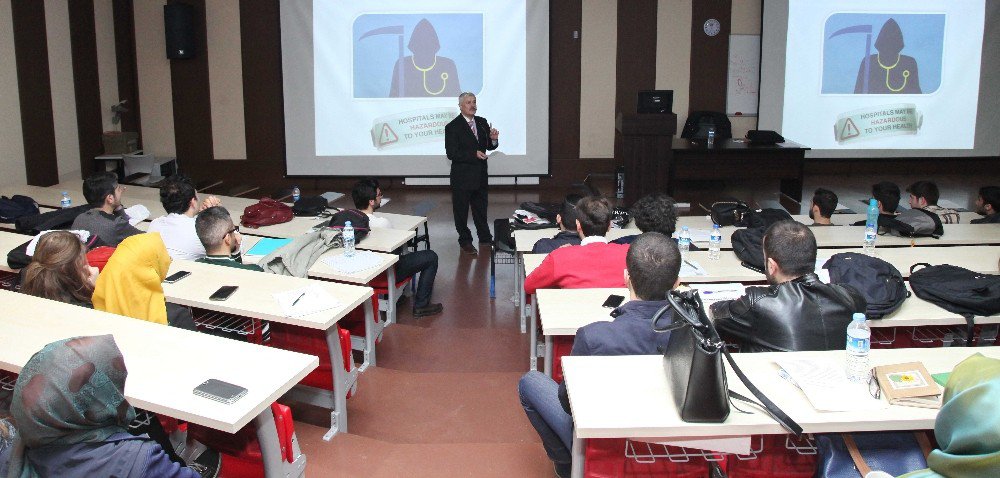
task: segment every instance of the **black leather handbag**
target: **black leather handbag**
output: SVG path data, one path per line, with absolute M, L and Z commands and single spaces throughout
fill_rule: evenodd
M 710 216 L 713 223 L 722 226 L 730 226 L 737 225 L 743 221 L 743 215 L 751 209 L 744 201 L 719 201 L 713 203 L 710 208 Z
M 667 293 L 668 305 L 657 311 L 652 320 L 653 330 L 659 332 L 672 332 L 666 347 L 663 351 L 665 371 L 675 404 L 682 420 L 695 423 L 719 423 L 725 421 L 730 412 L 730 400 L 734 399 L 759 407 L 791 433 L 797 435 L 802 434 L 802 428 L 771 401 L 748 379 L 733 359 L 706 312 L 697 290 L 679 291 L 674 290 Z M 733 371 L 760 403 L 728 389 L 726 373 L 722 360 L 723 355 L 729 363 Z M 671 322 L 661 326 L 659 322 L 668 310 L 673 310 Z

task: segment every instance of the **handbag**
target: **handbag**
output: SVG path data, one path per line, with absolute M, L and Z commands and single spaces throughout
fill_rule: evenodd
M 816 440 L 818 457 L 818 462 L 815 477 L 822 478 L 862 478 L 873 470 L 885 471 L 894 477 L 900 475 L 927 467 L 926 457 L 931 451 L 930 444 L 924 432 L 873 432 L 875 433 L 831 434 L 818 435 Z
M 259 202 L 245 208 L 243 215 L 241 217 L 241 224 L 246 227 L 254 228 L 283 223 L 291 221 L 293 217 L 292 208 L 282 203 L 270 198 L 264 197 Z
M 730 398 L 758 406 L 787 430 L 798 437 L 802 432 L 802 428 L 762 393 L 741 370 L 726 348 L 713 324 L 706 314 L 705 309 L 697 290 L 679 291 L 674 290 L 667 293 L 668 305 L 661 308 L 653 317 L 652 326 L 655 332 L 671 332 L 670 340 L 663 351 L 665 371 L 674 401 L 682 421 L 697 423 L 719 423 L 725 421 L 730 411 Z M 760 403 L 728 389 L 726 374 L 722 361 L 724 355 L 734 372 Z M 673 311 L 671 322 L 663 326 L 658 325 L 668 309 Z
M 722 226 L 733 226 L 742 221 L 743 215 L 751 209 L 744 201 L 719 201 L 712 204 L 710 208 L 710 216 L 713 223 Z

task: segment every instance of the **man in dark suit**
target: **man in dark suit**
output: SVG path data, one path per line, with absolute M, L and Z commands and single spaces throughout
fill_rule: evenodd
M 446 154 L 451 163 L 450 176 L 455 224 L 459 237 L 459 244 L 464 252 L 475 255 L 478 251 L 472 245 L 472 236 L 467 224 L 470 205 L 480 244 L 492 243 L 492 238 L 486 216 L 488 197 L 488 168 L 486 151 L 495 150 L 498 146 L 499 131 L 492 127 L 486 119 L 475 115 L 477 108 L 475 94 L 466 92 L 459 95 L 459 105 L 461 113 L 445 127 L 445 142 Z

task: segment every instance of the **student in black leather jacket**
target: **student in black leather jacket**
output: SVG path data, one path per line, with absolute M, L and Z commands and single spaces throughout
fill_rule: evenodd
M 825 350 L 842 349 L 846 342 L 846 327 L 851 322 L 853 313 L 866 311 L 866 300 L 853 289 L 821 282 L 814 272 L 817 250 L 816 240 L 810 229 L 801 223 L 790 221 L 780 221 L 769 227 L 763 238 L 763 250 L 765 258 L 765 274 L 770 285 L 766 287 L 748 287 L 743 298 L 715 303 L 710 309 L 718 331 L 738 338 L 743 352 Z

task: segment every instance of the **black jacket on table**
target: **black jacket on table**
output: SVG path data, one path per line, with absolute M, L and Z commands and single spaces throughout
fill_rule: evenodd
M 445 141 L 446 155 L 451 162 L 450 175 L 451 188 L 463 190 L 474 190 L 488 187 L 488 160 L 480 160 L 475 153 L 479 151 L 485 152 L 498 148 L 498 143 L 494 144 L 489 137 L 490 127 L 486 119 L 478 116 L 474 117 L 478 133 L 478 138 L 474 135 L 465 118 L 460 114 L 445 127 Z
M 742 352 L 833 350 L 845 348 L 846 329 L 854 313 L 865 313 L 866 300 L 853 289 L 842 286 L 822 283 L 813 272 L 801 277 L 781 284 L 762 287 L 748 287 L 742 297 L 736 300 L 719 302 L 712 305 L 711 309 L 717 329 L 722 333 L 739 338 Z
M 995 214 L 988 215 L 981 218 L 971 220 L 970 223 L 975 224 L 989 224 L 1000 223 L 1000 213 L 993 213 Z

